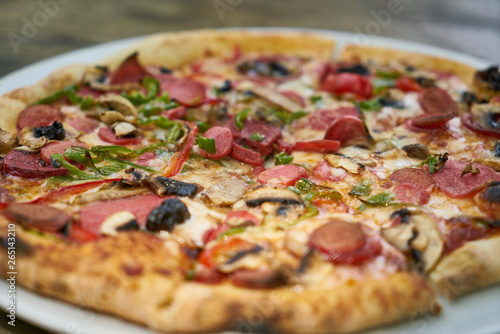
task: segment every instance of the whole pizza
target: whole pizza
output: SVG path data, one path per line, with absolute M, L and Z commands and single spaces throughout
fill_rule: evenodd
M 333 59 L 335 41 L 324 36 L 302 33 L 265 33 L 242 31 L 197 31 L 156 35 L 95 65 L 74 65 L 56 71 L 37 84 L 12 91 L 0 98 L 0 225 L 2 273 L 6 276 L 15 267 L 17 283 L 35 292 L 168 332 L 265 331 L 291 333 L 349 332 L 406 319 L 421 313 L 440 314 L 439 295 L 451 300 L 463 294 L 500 281 L 500 76 L 498 66 L 477 69 L 451 60 L 383 48 L 345 45 Z M 15 261 L 9 254 L 15 248 Z

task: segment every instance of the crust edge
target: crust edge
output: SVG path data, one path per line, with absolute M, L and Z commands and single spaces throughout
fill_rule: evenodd
M 430 273 L 429 277 L 431 281 L 442 295 L 450 301 L 468 292 L 500 282 L 500 261 L 498 257 L 500 253 L 500 236 L 495 237 L 469 242 L 451 253 L 443 257 L 434 270 Z
M 400 61 L 406 64 L 420 68 L 448 72 L 452 73 L 460 77 L 467 84 L 472 85 L 474 75 L 477 69 L 473 67 L 457 61 L 436 56 L 382 47 L 370 46 L 361 46 L 353 44 L 346 44 L 342 49 L 339 58 L 341 60 L 352 60 L 354 59 L 364 61 L 373 60 L 381 63 L 386 64 L 392 61 Z

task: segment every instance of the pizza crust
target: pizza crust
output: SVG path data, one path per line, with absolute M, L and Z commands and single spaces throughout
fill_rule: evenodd
M 243 30 L 233 30 L 229 31 L 219 30 L 196 30 L 192 31 L 154 34 L 130 48 L 105 60 L 103 64 L 115 69 L 129 55 L 134 52 L 139 52 L 139 58 L 142 63 L 171 67 L 177 67 L 207 56 L 226 57 L 230 58 L 233 54 L 236 47 L 240 48 L 242 53 L 258 52 L 262 54 L 272 54 L 293 55 L 325 61 L 330 60 L 334 50 L 335 42 L 330 38 L 315 34 L 307 33 L 271 32 L 254 32 Z
M 81 306 L 116 315 L 128 320 L 144 323 L 149 314 L 160 305 L 170 304 L 175 289 L 184 278 L 183 268 L 185 259 L 177 243 L 164 241 L 143 232 L 133 232 L 121 233 L 116 237 L 102 238 L 95 242 L 89 242 L 81 245 L 67 243 L 47 234 L 43 236 L 36 232 L 27 232 L 18 225 L 16 229 L 16 282 L 29 289 L 38 293 Z M 7 272 L 7 250 L 1 252 L 0 259 L 2 272 Z M 5 226 L 2 230 L 7 231 Z
M 371 60 L 383 64 L 387 64 L 393 61 L 400 62 L 418 68 L 452 73 L 456 75 L 469 85 L 472 85 L 474 75 L 478 69 L 460 62 L 435 56 L 387 48 L 372 46 L 360 46 L 353 44 L 347 44 L 342 48 L 340 55 L 340 60 L 355 60 L 363 62 Z
M 13 134 L 17 134 L 17 130 L 16 126 L 19 113 L 29 105 L 39 100 L 60 90 L 69 85 L 79 82 L 86 71 L 89 71 L 94 67 L 89 65 L 75 65 L 77 64 L 64 67 L 54 72 L 34 85 L 23 87 L 7 93 L 0 98 L 0 128 Z
M 347 332 L 392 322 L 425 312 L 439 312 L 440 308 L 436 301 L 434 291 L 422 277 L 412 273 L 399 272 L 382 279 L 369 278 L 358 281 L 351 281 L 330 290 L 319 286 L 314 288 L 298 285 L 266 290 L 251 290 L 238 288 L 229 284 L 219 285 L 210 285 L 195 283 L 185 283 L 176 291 L 171 305 L 155 314 L 150 325 L 155 329 L 177 332 L 189 332 L 198 331 L 209 332 L 235 329 L 242 332 L 257 332 L 261 331 L 299 333 Z
M 430 279 L 442 295 L 451 300 L 470 291 L 496 283 L 500 281 L 500 261 L 498 255 L 500 252 L 500 236 L 469 242 L 447 255 L 443 257 L 436 267 L 430 274 Z

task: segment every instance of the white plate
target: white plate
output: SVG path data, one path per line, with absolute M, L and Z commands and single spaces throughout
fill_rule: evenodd
M 466 295 L 451 305 L 443 302 L 444 310 L 440 317 L 424 316 L 417 316 L 392 326 L 365 332 L 370 334 L 380 333 L 399 334 L 438 333 L 487 334 L 500 332 L 500 285 Z M 17 286 L 17 316 L 42 328 L 61 333 L 120 333 L 127 334 L 154 333 L 144 328 L 111 316 L 104 315 L 35 294 Z M 95 63 L 104 58 L 139 41 L 142 38 L 132 38 L 94 46 L 67 53 L 41 61 L 14 72 L 0 79 L 0 95 L 19 87 L 34 83 L 41 79 L 58 68 L 71 63 Z M 459 53 L 427 45 L 382 37 L 373 36 L 369 38 L 371 45 L 382 46 L 409 51 L 429 54 L 456 60 L 478 68 L 489 66 L 489 62 Z M 359 42 L 360 38 L 352 33 L 307 29 L 248 28 L 252 30 L 271 31 L 305 31 L 323 34 L 335 38 L 338 43 L 337 50 L 345 43 Z M 9 286 L 3 279 L 0 283 L 0 305 L 5 309 L 8 304 L 7 290 Z

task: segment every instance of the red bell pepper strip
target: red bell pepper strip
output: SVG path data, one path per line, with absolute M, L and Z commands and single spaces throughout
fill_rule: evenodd
M 163 174 L 163 176 L 168 177 L 174 176 L 180 171 L 183 164 L 186 160 L 191 150 L 194 145 L 198 131 L 198 126 L 194 123 L 186 123 L 190 128 L 191 130 L 188 135 L 182 148 L 177 152 L 173 155 L 167 168 Z
M 107 179 L 94 181 L 72 185 L 57 189 L 42 196 L 30 202 L 30 203 L 35 204 L 40 204 L 56 202 L 62 198 L 72 195 L 79 194 L 103 184 L 122 180 L 116 178 L 114 179 Z

